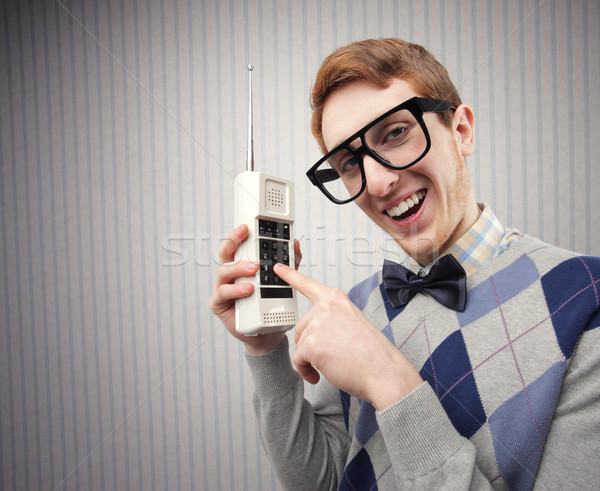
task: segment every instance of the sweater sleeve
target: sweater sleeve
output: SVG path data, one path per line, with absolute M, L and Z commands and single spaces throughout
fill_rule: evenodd
M 349 444 L 348 437 L 345 429 L 338 391 L 327 384 L 321 384 L 318 405 L 314 407 L 304 399 L 304 381 L 292 367 L 289 352 L 289 344 L 286 336 L 283 343 L 273 351 L 265 355 L 246 355 L 255 386 L 253 402 L 263 446 L 282 484 L 288 489 L 301 490 L 324 489 L 337 489 L 339 477 L 343 471 Z
M 487 489 L 491 487 L 476 465 L 476 449 L 470 441 L 458 434 L 429 384 L 425 382 L 404 398 L 389 408 L 377 413 L 378 422 L 390 456 L 398 487 L 402 489 Z
M 563 489 L 598 489 L 600 485 L 600 466 L 598 466 L 598 456 L 600 452 L 600 326 L 583 333 L 566 373 L 558 402 L 546 440 L 536 480 L 535 489 L 545 489 L 556 487 L 559 483 Z

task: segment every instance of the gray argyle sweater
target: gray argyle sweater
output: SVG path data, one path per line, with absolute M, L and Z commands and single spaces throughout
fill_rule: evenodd
M 290 489 L 462 489 L 509 488 L 513 489 L 600 488 L 600 474 L 600 336 L 600 259 L 576 255 L 526 236 L 468 278 L 467 308 L 461 314 L 443 307 L 426 294 L 417 294 L 405 308 L 393 309 L 381 284 L 381 272 L 353 287 L 348 296 L 421 373 L 425 383 L 391 407 L 378 413 L 371 405 L 347 395 L 321 379 L 312 405 L 304 399 L 304 383 L 291 366 L 287 341 L 268 355 L 247 356 L 256 387 L 254 402 L 263 444 L 284 486 Z

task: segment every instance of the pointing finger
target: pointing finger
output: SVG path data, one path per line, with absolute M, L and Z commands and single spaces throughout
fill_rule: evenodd
M 278 276 L 310 300 L 313 304 L 323 297 L 328 289 L 328 287 L 286 265 L 278 263 L 274 266 L 273 270 Z

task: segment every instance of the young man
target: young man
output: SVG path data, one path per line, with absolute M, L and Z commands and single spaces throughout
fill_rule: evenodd
M 235 333 L 234 300 L 249 294 L 252 286 L 234 280 L 257 273 L 257 265 L 241 262 L 231 265 L 237 245 L 248 236 L 245 224 L 232 231 L 220 252 L 223 263 L 209 304 L 230 332 L 244 342 L 255 385 L 255 407 L 264 446 L 283 484 L 290 489 L 429 489 L 566 487 L 598 487 L 600 471 L 595 462 L 600 448 L 600 327 L 600 260 L 561 250 L 501 225 L 489 208 L 476 202 L 464 160 L 474 149 L 474 117 L 470 108 L 462 103 L 444 68 L 424 48 L 395 39 L 362 41 L 336 51 L 323 62 L 313 89 L 313 133 L 326 155 L 308 171 L 309 178 L 330 200 L 341 204 L 353 201 L 408 253 L 410 271 L 386 262 L 382 271 L 355 286 L 347 296 L 282 265 L 275 272 L 315 304 L 295 325 L 297 347 L 290 362 L 287 339 L 282 333 L 246 338 Z M 304 401 L 302 378 L 319 386 L 314 404 Z

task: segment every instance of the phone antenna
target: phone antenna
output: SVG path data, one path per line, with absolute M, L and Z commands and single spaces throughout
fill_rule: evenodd
M 248 112 L 248 133 L 247 150 L 247 154 L 246 171 L 254 171 L 254 165 L 253 142 L 253 115 L 252 92 L 252 73 L 254 66 L 250 64 L 248 67 L 249 80 L 248 85 L 248 97 L 249 101 Z

